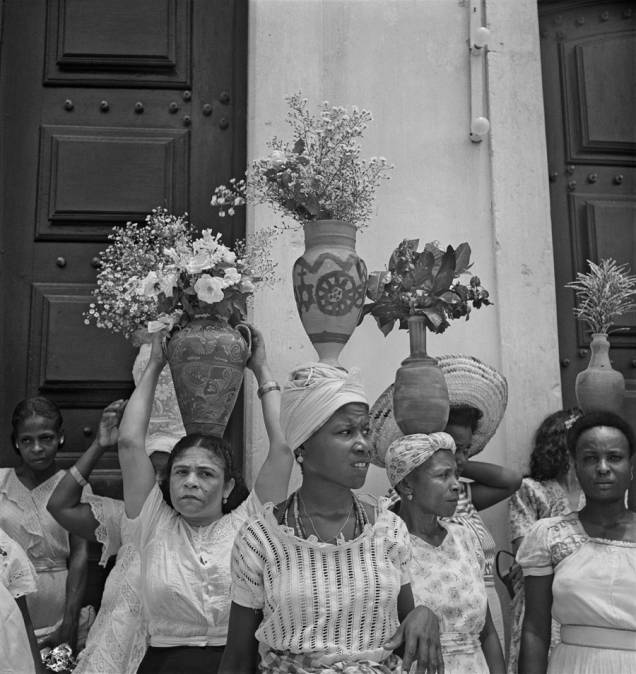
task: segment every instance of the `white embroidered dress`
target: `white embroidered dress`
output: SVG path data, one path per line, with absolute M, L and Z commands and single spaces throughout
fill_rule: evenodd
M 81 500 L 89 504 L 98 525 L 95 533 L 98 542 L 102 544 L 102 555 L 99 563 L 104 566 L 112 555 L 117 554 L 116 562 L 106 580 L 99 611 L 88 635 L 85 648 L 80 654 L 74 674 L 135 674 L 147 649 L 147 632 L 142 605 L 140 588 L 141 580 L 140 557 L 132 541 L 129 521 L 125 516 L 123 501 L 89 494 Z
M 444 660 L 445 674 L 488 674 L 489 670 L 481 646 L 480 635 L 485 623 L 487 604 L 486 586 L 483 579 L 484 557 L 479 541 L 471 529 L 463 525 L 443 521 L 439 523 L 448 531 L 440 546 L 436 547 L 411 534 L 413 549 L 413 560 L 411 565 L 412 587 L 416 605 L 426 605 L 437 614 L 440 620 L 440 637 Z
M 567 515 L 539 520 L 525 537 L 517 553 L 517 560 L 523 569 L 524 576 L 552 576 L 552 616 L 561 625 L 562 641 L 551 651 L 547 674 L 624 674 L 636 672 L 636 543 L 595 538 L 589 536 L 581 525 L 577 512 Z M 631 642 L 631 648 L 613 647 L 594 647 L 592 643 L 599 633 L 611 642 L 617 638 Z
M 363 533 L 353 540 L 338 544 L 323 544 L 312 535 L 307 540 L 295 536 L 293 530 L 276 522 L 271 503 L 266 506 L 262 516 L 246 525 L 237 537 L 232 556 L 232 600 L 240 606 L 263 610 L 263 619 L 256 633 L 261 655 L 266 664 L 271 653 L 304 656 L 312 666 L 283 669 L 270 669 L 262 665 L 262 671 L 314 672 L 340 661 L 385 661 L 392 655 L 381 646 L 398 628 L 397 601 L 401 586 L 410 582 L 411 542 L 403 521 L 387 509 L 387 502 L 383 501 L 375 523 L 366 525 Z
M 580 510 L 585 504 L 585 496 L 578 485 L 571 499 L 563 486 L 556 480 L 537 481 L 531 478 L 524 478 L 519 490 L 509 498 L 509 519 L 511 540 L 525 537 L 536 521 Z M 511 602 L 511 630 L 507 670 L 509 674 L 517 674 L 520 643 L 524 612 L 524 591 L 522 582 L 515 589 L 515 594 Z M 553 621 L 551 642 L 554 647 L 559 642 L 558 624 Z
M 15 600 L 36 591 L 36 573 L 24 550 L 0 528 L 0 674 L 34 674 L 35 669 L 22 613 Z
M 141 553 L 142 593 L 151 646 L 160 647 L 189 646 L 222 646 L 226 644 L 230 605 L 230 559 L 235 536 L 244 523 L 261 512 L 261 504 L 256 494 L 252 491 L 247 499 L 235 509 L 207 527 L 192 527 L 172 508 L 166 504 L 159 488 L 156 484 L 146 500 L 139 516 L 130 522 L 133 527 L 135 542 Z
M 70 553 L 69 535 L 47 511 L 46 506 L 53 491 L 66 472 L 60 470 L 43 483 L 30 490 L 18 479 L 14 468 L 0 468 L 0 525 L 26 552 L 37 573 L 37 592 L 27 596 L 27 603 L 37 638 L 40 640 L 62 623 L 66 600 L 66 580 L 68 573 L 68 560 Z M 87 484 L 83 493 L 90 493 L 90 488 Z

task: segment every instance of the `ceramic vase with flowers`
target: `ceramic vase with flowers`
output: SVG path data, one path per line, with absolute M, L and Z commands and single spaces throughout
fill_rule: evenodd
M 215 188 L 212 204 L 220 208 L 223 215 L 232 213 L 237 206 L 251 200 L 255 203 L 266 203 L 304 226 L 305 252 L 294 262 L 292 277 L 295 302 L 304 329 L 322 361 L 337 365 L 340 353 L 359 321 L 367 285 L 366 265 L 355 252 L 356 234 L 371 217 L 376 188 L 388 177 L 389 165 L 386 159 L 374 157 L 367 161 L 360 158 L 360 139 L 372 117 L 370 112 L 353 107 L 348 109 L 323 103 L 317 115 L 309 113 L 307 99 L 298 94 L 287 98 L 289 123 L 293 129 L 290 142 L 275 137 L 268 144 L 271 154 L 253 162 L 244 179 Z
M 601 260 L 598 265 L 588 259 L 589 272 L 583 273 L 579 272 L 575 281 L 569 283 L 565 287 L 575 290 L 576 296 L 575 316 L 591 330 L 590 350 L 592 355 L 586 369 L 578 373 L 575 383 L 575 392 L 579 408 L 584 412 L 601 411 L 609 411 L 622 414 L 625 395 L 625 382 L 622 373 L 612 367 L 609 352 L 610 348 L 609 333 L 622 329 L 614 327 L 617 320 L 626 313 L 636 310 L 636 276 L 629 275 L 629 267 L 625 264 L 619 265 L 611 258 Z
M 422 251 L 418 251 L 419 240 L 403 240 L 391 255 L 387 270 L 370 274 L 367 296 L 373 301 L 363 307 L 363 315 L 372 314 L 385 337 L 398 321 L 399 328 L 409 329 L 410 353 L 396 372 L 393 409 L 396 423 L 404 434 L 429 433 L 444 430 L 448 419 L 449 403 L 446 381 L 435 359 L 426 353 L 426 330 L 436 333 L 444 332 L 452 320 L 462 317 L 468 319 L 471 309 L 491 304 L 488 291 L 483 288 L 478 276 L 471 276 L 468 286 L 459 281 L 460 275 L 467 273 L 470 266 L 470 246 L 464 242 L 454 249 L 449 245 L 444 251 L 434 243 L 427 243 Z
M 100 254 L 101 265 L 93 301 L 85 319 L 131 338 L 141 329 L 150 333 L 161 331 L 166 333 L 166 350 L 177 399 L 186 432 L 222 436 L 236 401 L 242 382 L 244 368 L 250 354 L 250 330 L 241 323 L 245 319 L 247 298 L 253 293 L 256 281 L 271 278 L 272 267 L 268 260 L 265 240 L 253 241 L 251 248 L 239 243 L 232 249 L 222 243 L 219 235 L 206 228 L 197 233 L 185 216 L 175 216 L 162 209 L 155 209 L 145 228 L 133 223 L 114 230 L 109 247 Z

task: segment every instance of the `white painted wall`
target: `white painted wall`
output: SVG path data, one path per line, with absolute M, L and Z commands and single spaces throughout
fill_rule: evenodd
M 379 188 L 375 213 L 367 230 L 359 234 L 357 249 L 371 270 L 384 268 L 392 249 L 405 237 L 456 245 L 467 240 L 473 249 L 474 271 L 494 296 L 495 306 L 472 312 L 469 322 L 456 321 L 445 334 L 429 336 L 429 353 L 470 353 L 502 370 L 510 385 L 510 404 L 504 423 L 483 454 L 483 459 L 515 466 L 524 465 L 532 432 L 544 415 L 560 406 L 556 321 L 536 10 L 536 0 L 488 0 L 485 7 L 493 37 L 488 58 L 488 114 L 491 120 L 491 137 L 480 144 L 470 143 L 468 3 L 456 0 L 251 0 L 249 7 L 248 154 L 251 159 L 266 153 L 266 142 L 273 134 L 287 135 L 285 95 L 300 90 L 311 101 L 370 108 L 375 120 L 365 136 L 366 155 L 383 155 L 396 165 L 391 181 Z M 258 292 L 252 318 L 264 330 L 274 371 L 281 382 L 293 366 L 315 357 L 297 316 L 290 281 L 292 263 L 303 250 L 301 231 L 281 235 L 273 248 L 282 280 L 276 287 Z M 368 317 L 342 352 L 342 364 L 360 367 L 371 401 L 392 381 L 401 360 L 408 354 L 408 335 L 397 330 L 386 339 Z M 266 439 L 253 390 L 246 411 L 247 478 L 252 480 L 264 455 Z M 502 504 L 485 512 L 500 547 L 508 547 L 506 507 Z M 264 206 L 248 212 L 248 230 L 272 224 L 280 217 Z M 380 495 L 388 484 L 382 470 L 371 469 L 366 488 Z

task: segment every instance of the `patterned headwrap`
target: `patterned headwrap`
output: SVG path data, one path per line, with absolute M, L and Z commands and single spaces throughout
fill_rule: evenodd
M 358 370 L 346 370 L 322 363 L 311 363 L 293 371 L 290 376 L 290 380 L 285 386 L 282 393 L 280 421 L 288 445 L 294 450 L 299 447 L 320 428 L 338 409 L 349 403 L 362 403 L 368 406 L 368 400 L 359 378 Z
M 387 475 L 390 483 L 393 488 L 416 468 L 424 463 L 440 450 L 449 450 L 455 453 L 455 443 L 452 436 L 444 432 L 436 432 L 429 434 L 413 434 L 403 436 L 393 441 L 388 448 L 384 459 Z

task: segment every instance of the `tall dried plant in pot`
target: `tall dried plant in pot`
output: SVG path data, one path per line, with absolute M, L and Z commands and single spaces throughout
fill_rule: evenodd
M 630 267 L 626 264 L 619 265 L 612 257 L 601 260 L 599 264 L 586 260 L 590 270 L 586 273 L 579 272 L 575 281 L 565 285 L 576 293 L 576 305 L 573 310 L 576 317 L 588 326 L 591 336 L 591 357 L 588 367 L 577 375 L 575 389 L 578 405 L 585 412 L 603 410 L 621 413 L 625 394 L 625 384 L 623 375 L 612 368 L 609 353 L 610 344 L 608 337 L 610 332 L 622 329 L 614 326 L 620 317 L 636 309 L 636 276 L 630 274 Z

